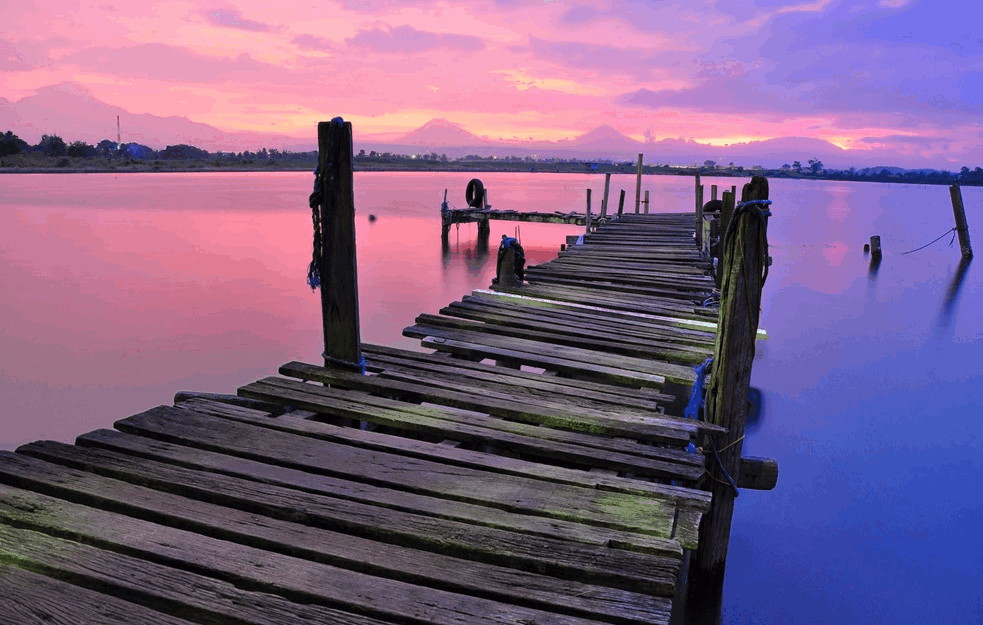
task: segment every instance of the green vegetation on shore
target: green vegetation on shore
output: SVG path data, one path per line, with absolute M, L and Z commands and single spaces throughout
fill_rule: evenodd
M 313 171 L 317 163 L 317 152 L 291 152 L 265 148 L 255 152 L 208 152 L 194 146 L 180 144 L 157 150 L 135 143 L 117 143 L 107 139 L 94 146 L 80 141 L 67 143 L 56 135 L 44 135 L 37 145 L 31 146 L 11 132 L 0 133 L 0 173 L 192 172 L 201 171 Z M 636 173 L 636 163 L 631 161 L 543 158 L 516 156 L 503 157 L 470 155 L 459 158 L 448 158 L 446 154 L 399 154 L 361 150 L 355 157 L 355 171 L 547 172 L 562 173 Z M 773 178 L 784 178 L 936 184 L 983 185 L 983 168 L 962 167 L 959 172 L 941 171 L 929 169 L 912 170 L 890 167 L 838 170 L 825 168 L 820 160 L 812 159 L 804 166 L 797 160 L 776 169 L 742 166 L 732 163 L 721 165 L 709 160 L 700 165 L 686 166 L 667 164 L 644 165 L 644 174 L 739 177 L 763 175 Z

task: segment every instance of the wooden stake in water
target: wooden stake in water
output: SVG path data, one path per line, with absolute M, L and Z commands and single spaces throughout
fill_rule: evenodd
M 881 247 L 881 237 L 878 235 L 874 235 L 870 237 L 870 251 L 873 256 L 881 256 L 882 252 Z
M 619 217 L 623 214 L 624 205 L 625 201 L 626 193 L 624 189 L 620 189 L 620 193 L 618 209 L 617 213 Z
M 647 214 L 649 213 L 649 204 L 650 192 L 649 190 L 645 190 L 644 195 L 644 213 Z
M 352 128 L 350 123 L 337 118 L 329 122 L 319 122 L 318 127 L 319 165 L 322 176 L 323 202 L 321 206 L 321 295 L 325 367 L 340 366 L 361 370 L 362 362 L 360 339 L 354 215 Z
M 643 166 L 643 154 L 639 152 L 638 156 L 636 180 L 635 214 L 639 213 L 640 209 L 641 195 L 641 186 Z
M 958 184 L 950 185 L 950 192 L 955 220 L 955 224 L 960 246 L 962 256 L 970 259 L 973 255 L 968 228 L 960 186 Z

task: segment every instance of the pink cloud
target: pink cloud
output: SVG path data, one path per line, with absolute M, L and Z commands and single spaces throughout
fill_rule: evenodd
M 399 26 L 391 28 L 377 28 L 361 31 L 353 37 L 347 40 L 348 44 L 361 48 L 365 48 L 384 53 L 417 53 L 441 49 L 453 50 L 463 52 L 473 52 L 484 48 L 484 43 L 477 37 L 466 35 L 430 32 L 417 30 L 411 26 Z
M 239 10 L 233 9 L 225 8 L 207 10 L 203 12 L 208 21 L 213 24 L 219 26 L 255 32 L 267 32 L 272 29 L 268 24 L 248 19 L 242 16 Z

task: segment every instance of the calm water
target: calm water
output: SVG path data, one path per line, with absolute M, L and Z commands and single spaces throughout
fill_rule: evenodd
M 765 393 L 764 413 L 749 429 L 744 453 L 779 458 L 782 476 L 775 492 L 744 492 L 738 500 L 725 593 L 726 623 L 983 623 L 983 543 L 976 533 L 983 519 L 983 386 L 983 266 L 970 265 L 959 277 L 959 252 L 944 241 L 912 255 L 900 255 L 942 234 L 953 223 L 947 188 L 822 182 L 772 181 L 773 217 L 769 234 L 775 262 L 765 288 L 762 321 L 771 338 L 760 345 L 752 382 Z M 177 389 L 228 392 L 292 359 L 316 361 L 320 352 L 319 298 L 303 284 L 311 237 L 306 198 L 313 178 L 307 173 L 200 174 L 0 176 L 0 448 L 42 438 L 65 440 L 160 403 L 170 403 Z M 366 173 L 356 175 L 359 275 L 363 340 L 406 347 L 419 345 L 399 333 L 419 312 L 433 312 L 475 288 L 486 288 L 494 271 L 494 255 L 476 246 L 474 225 L 452 230 L 450 247 L 440 246 L 438 206 L 444 187 L 459 206 L 469 174 Z M 596 176 L 535 174 L 483 174 L 492 204 L 501 209 L 581 210 L 586 187 L 599 197 L 604 178 Z M 520 236 L 532 264 L 550 259 L 573 226 L 523 224 Z M 669 177 L 646 180 L 656 210 L 690 209 L 692 179 Z M 971 228 L 983 254 L 983 189 L 964 189 Z M 861 252 L 870 234 L 882 235 L 885 259 L 875 271 Z M 612 187 L 633 197 L 633 177 L 615 175 Z M 515 232 L 515 224 L 493 223 L 491 241 Z

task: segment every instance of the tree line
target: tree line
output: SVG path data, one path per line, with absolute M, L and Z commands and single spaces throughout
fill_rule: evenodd
M 228 152 L 220 151 L 212 152 L 187 144 L 169 145 L 159 151 L 135 142 L 119 143 L 106 138 L 94 145 L 81 141 L 66 142 L 57 135 L 44 135 L 36 145 L 30 145 L 9 130 L 0 135 L 0 157 L 25 153 L 60 158 L 56 166 L 65 167 L 69 165 L 68 157 L 118 159 L 130 163 L 145 161 L 204 161 L 225 165 L 275 166 L 281 168 L 311 169 L 317 162 L 317 151 L 294 152 L 263 148 L 257 151 Z M 758 166 L 747 168 L 731 162 L 725 165 L 706 159 L 701 166 L 686 167 L 666 163 L 645 165 L 643 171 L 650 174 L 685 175 L 746 176 L 752 174 L 781 178 L 808 178 L 832 180 L 974 185 L 983 186 L 983 168 L 962 167 L 959 172 L 927 169 L 913 170 L 891 167 L 827 169 L 819 158 L 811 158 L 804 165 L 797 159 L 774 170 Z M 471 154 L 456 158 L 433 152 L 422 154 L 405 154 L 371 151 L 367 153 L 363 148 L 354 157 L 356 169 L 404 169 L 496 171 L 538 171 L 635 173 L 635 161 L 621 161 L 525 156 L 485 156 Z

